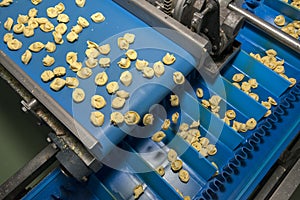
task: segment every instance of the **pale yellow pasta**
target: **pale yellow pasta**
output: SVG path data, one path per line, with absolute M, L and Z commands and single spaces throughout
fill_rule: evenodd
M 54 31 L 52 32 L 53 38 L 56 44 L 63 44 L 64 41 L 62 35 L 58 32 Z
M 83 29 L 81 25 L 77 24 L 78 25 L 73 26 L 71 30 L 71 31 L 76 33 L 77 34 L 81 33 Z
M 189 172 L 183 169 L 182 168 L 179 172 L 179 178 L 182 182 L 187 183 L 189 181 L 190 177 L 189 173 L 187 173 Z
M 118 47 L 122 50 L 127 50 L 129 47 L 129 43 L 125 38 L 121 37 L 119 37 L 117 41 L 118 45 Z
M 23 35 L 26 37 L 32 37 L 34 34 L 34 29 L 28 26 L 25 26 L 23 30 Z
M 72 98 L 74 102 L 78 103 L 82 102 L 85 98 L 85 93 L 83 89 L 79 88 L 75 88 L 72 93 Z
M 27 15 L 23 15 L 19 14 L 17 19 L 17 23 L 20 24 L 26 24 L 28 22 L 29 18 Z
M 90 77 L 92 74 L 92 70 L 91 69 L 87 67 L 85 67 L 81 68 L 77 73 L 77 76 L 82 79 L 86 79 Z
M 124 34 L 123 38 L 130 44 L 132 44 L 133 43 L 135 39 L 135 35 L 131 33 L 127 33 L 125 34 Z
M 89 40 L 86 42 L 88 46 L 88 48 L 93 48 L 97 49 L 98 48 L 98 44 L 95 42 Z
M 65 86 L 66 82 L 64 79 L 60 78 L 56 78 L 51 82 L 50 87 L 51 89 L 55 91 L 59 91 L 60 90 Z
M 4 28 L 9 31 L 10 31 L 13 25 L 13 19 L 9 17 L 8 17 L 6 21 L 4 23 Z
M 16 24 L 13 26 L 13 30 L 15 34 L 16 33 L 19 34 L 23 32 L 25 25 L 23 24 Z
M 142 69 L 143 75 L 143 77 L 150 79 L 153 78 L 155 73 L 154 72 L 153 68 L 149 67 L 144 67 L 143 71 Z
M 177 152 L 173 149 L 171 149 L 168 151 L 167 158 L 169 162 L 173 162 L 177 160 Z
M 274 22 L 275 24 L 279 26 L 283 26 L 285 23 L 285 19 L 283 15 L 279 15 L 275 17 Z
M 54 52 L 56 50 L 56 46 L 55 43 L 51 42 L 47 42 L 45 46 L 46 51 L 49 52 Z
M 201 100 L 201 105 L 206 108 L 209 108 L 210 106 L 210 102 L 204 99 Z
M 163 130 L 167 130 L 169 128 L 170 124 L 171 124 L 169 119 L 165 119 L 161 127 Z
M 211 155 L 215 155 L 217 153 L 217 149 L 215 145 L 211 144 L 208 144 L 206 148 L 207 150 L 208 155 L 213 156 Z
M 110 116 L 110 122 L 114 125 L 118 125 L 123 123 L 124 121 L 124 117 L 122 113 L 118 112 L 112 112 Z
M 60 66 L 53 69 L 53 71 L 54 75 L 57 76 L 64 76 L 66 73 L 66 68 L 62 66 Z
M 37 16 L 38 12 L 39 11 L 35 8 L 31 8 L 28 12 L 28 16 L 29 18 L 33 18 Z
M 75 52 L 68 52 L 66 56 L 66 62 L 69 64 L 71 64 L 77 61 L 78 57 L 77 58 L 77 53 Z
M 251 88 L 257 88 L 258 87 L 258 83 L 257 83 L 256 79 L 252 78 L 248 80 L 248 82 L 251 86 Z
M 32 53 L 28 50 L 27 50 L 22 54 L 21 59 L 21 60 L 24 64 L 28 64 L 30 61 L 32 57 Z
M 154 120 L 154 118 L 153 114 L 148 113 L 144 115 L 143 119 L 143 123 L 145 126 L 150 125 L 152 125 Z
M 125 54 L 127 57 L 128 58 L 131 60 L 136 60 L 137 58 L 137 52 L 135 50 L 131 49 L 127 50 L 127 52 Z
M 0 3 L 0 7 L 4 7 L 9 6 L 12 2 L 13 4 L 13 0 L 2 0 Z
M 145 60 L 141 60 L 137 59 L 135 65 L 136 69 L 140 71 L 141 71 L 146 67 L 148 67 L 149 63 Z
M 41 25 L 41 24 L 45 24 L 45 23 L 49 22 L 48 18 L 44 17 L 39 17 L 41 18 L 35 18 L 36 21 Z
M 38 28 L 39 27 L 39 23 L 37 22 L 36 18 L 30 18 L 28 21 L 28 26 L 32 28 L 33 29 Z
M 124 90 L 120 90 L 116 92 L 116 96 L 126 99 L 128 99 L 130 94 Z
M 106 89 L 109 94 L 113 94 L 117 92 L 119 89 L 119 87 L 118 82 L 114 81 L 111 82 L 106 85 Z
M 37 5 L 41 3 L 43 1 L 41 0 L 31 0 L 32 4 Z
M 203 94 L 203 89 L 201 88 L 197 88 L 196 93 L 197 97 L 202 98 L 203 98 L 204 92 Z
M 233 81 L 238 82 L 242 81 L 244 78 L 245 77 L 244 74 L 240 73 L 238 73 L 234 74 L 234 76 L 232 78 Z
M 256 127 L 257 123 L 255 119 L 253 118 L 249 118 L 251 119 L 247 120 L 246 125 L 249 130 L 252 130 Z
M 61 15 L 60 13 L 57 17 L 57 21 L 61 23 L 68 23 L 69 21 L 70 20 L 68 15 L 63 13 Z
M 231 120 L 235 119 L 236 115 L 235 111 L 233 110 L 227 110 L 225 114 L 226 117 L 230 120 Z
M 104 107 L 105 105 L 106 107 L 106 101 L 103 96 L 99 95 L 94 95 L 91 99 L 91 103 L 92 107 L 97 108 L 95 109 L 100 109 Z
M 259 101 L 259 96 L 255 93 L 249 93 L 250 98 L 251 97 L 257 101 Z
M 77 24 L 78 24 L 84 28 L 88 27 L 89 26 L 89 22 L 83 17 L 79 16 L 81 17 L 78 17 Z
M 181 72 L 177 71 L 178 72 L 174 72 L 173 75 L 173 80 L 176 84 L 180 84 L 179 85 L 184 83 L 185 82 L 185 78 L 183 74 Z
M 46 70 L 41 74 L 41 78 L 43 82 L 48 82 L 54 78 L 55 77 L 54 73 L 50 70 Z
M 176 95 L 170 95 L 170 100 L 171 106 L 178 106 L 179 104 L 179 97 Z
M 9 40 L 10 41 L 14 39 L 13 33 L 6 33 L 5 35 L 4 33 L 3 40 L 6 44 Z
M 127 112 L 126 112 L 124 116 L 124 120 L 127 125 L 132 125 L 136 124 L 140 121 L 140 117 L 138 113 L 134 111 L 129 111 Z
M 90 116 L 90 120 L 94 126 L 98 127 L 103 125 L 104 121 L 104 114 L 98 111 L 93 111 L 95 112 L 92 112 Z
M 144 190 L 142 185 L 137 185 L 133 190 L 133 195 L 134 193 L 133 197 L 134 195 L 134 199 L 138 199 L 144 192 Z
M 171 163 L 171 168 L 173 172 L 178 172 L 181 168 L 182 170 L 183 162 L 182 161 L 177 159 L 178 160 L 176 160 L 172 162 Z
M 100 67 L 104 67 L 105 68 L 110 66 L 110 58 L 106 58 L 108 57 L 104 58 L 100 58 L 99 60 L 99 63 Z
M 57 9 L 54 7 L 49 7 L 48 9 L 47 7 L 46 13 L 47 11 L 47 16 L 50 18 L 56 18 L 58 15 L 59 14 Z
M 44 57 L 42 61 L 44 66 L 47 66 L 48 67 L 53 65 L 55 61 L 54 57 L 52 57 L 48 55 L 45 56 L 47 57 Z
M 118 63 L 119 67 L 125 69 L 126 69 L 130 67 L 131 63 L 130 59 L 126 58 L 121 58 L 119 62 Z
M 58 13 L 62 13 L 65 9 L 65 5 L 61 2 L 59 3 L 56 5 L 55 4 L 55 9 L 56 9 Z
M 76 5 L 79 7 L 84 7 L 84 6 L 86 2 L 86 0 L 75 0 Z
M 96 23 L 99 23 L 104 21 L 105 19 L 104 15 L 100 12 L 98 12 L 94 13 L 91 17 L 92 21 Z
M 105 44 L 103 45 L 98 47 L 99 52 L 104 55 L 110 54 L 109 53 L 111 49 L 109 44 Z
M 85 52 L 86 56 L 89 58 L 97 58 L 98 57 L 100 53 L 99 52 L 96 48 L 88 48 Z
M 120 78 L 120 82 L 125 86 L 129 86 L 132 82 L 132 76 L 131 72 L 127 71 L 125 71 L 121 73 Z
M 101 86 L 105 85 L 107 83 L 108 79 L 107 73 L 105 71 L 103 72 L 98 73 L 95 77 L 95 81 L 94 79 L 96 85 Z
M 82 67 L 82 63 L 80 62 L 76 62 L 78 61 L 71 63 L 70 65 L 70 69 L 74 72 L 78 72 Z
M 124 107 L 122 106 L 124 106 L 126 101 L 125 100 L 125 99 L 119 97 L 115 97 L 112 101 L 111 106 L 113 109 L 120 109 Z
M 67 40 L 72 43 L 73 42 L 78 39 L 78 34 L 72 31 L 68 33 L 67 36 Z
M 171 54 L 167 53 L 163 58 L 162 60 L 164 64 L 169 65 L 173 64 L 176 60 L 176 59 L 173 54 Z
M 87 59 L 86 59 L 85 63 L 86 67 L 93 68 L 97 66 L 98 62 L 98 60 L 94 58 L 89 58 Z
M 70 88 L 77 88 L 79 84 L 79 82 L 77 78 L 75 77 L 66 77 L 66 85 Z
M 176 124 L 177 124 L 179 118 L 179 114 L 180 113 L 176 112 L 174 113 L 173 113 L 171 118 L 173 123 Z
M 291 83 L 289 87 L 293 87 L 296 83 L 298 81 L 294 78 L 288 78 L 288 79 L 290 82 Z
M 40 25 L 40 29 L 44 32 L 49 32 L 54 30 L 54 25 L 49 21 L 47 21 L 47 22 Z
M 159 131 L 155 133 L 151 138 L 154 142 L 161 142 L 165 137 L 166 136 L 164 132 L 163 131 Z
M 165 175 L 165 171 L 163 167 L 164 166 L 160 166 L 155 169 L 157 173 L 161 176 L 164 176 Z
M 155 74 L 155 76 L 159 77 L 163 75 L 165 71 L 165 69 L 164 65 L 161 61 L 157 61 L 159 62 L 155 62 L 153 65 L 153 69 Z
M 18 50 L 22 47 L 22 42 L 17 39 L 11 39 L 13 40 L 9 40 L 7 43 L 7 45 L 10 50 L 15 50 L 13 51 Z

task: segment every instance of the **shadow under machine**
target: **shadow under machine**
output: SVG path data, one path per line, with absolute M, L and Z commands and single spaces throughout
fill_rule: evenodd
M 107 0 L 79 2 L 54 0 L 50 2 L 26 1 L 5 1 L 0 2 L 0 36 L 7 40 L 0 43 L 0 74 L 22 98 L 22 109 L 36 116 L 53 130 L 48 136 L 49 145 L 14 175 L 0 186 L 0 199 L 188 199 L 257 199 L 289 197 L 299 185 L 299 153 L 300 71 L 300 5 L 297 1 L 265 0 L 238 1 L 226 0 Z M 59 163 L 32 188 L 26 187 L 54 162 Z M 26 36 L 25 28 L 29 26 L 35 20 L 34 36 Z M 32 7 L 38 11 L 33 17 L 24 17 Z M 35 42 L 40 42 L 43 46 L 36 51 L 31 48 Z M 55 44 L 56 50 L 51 52 L 45 45 L 49 43 Z M 80 88 L 83 92 L 77 97 L 82 99 L 78 102 L 73 94 Z M 66 32 L 58 34 L 58 26 L 66 26 Z M 28 62 L 24 62 L 24 51 L 31 55 Z M 7 28 L 9 16 L 13 21 L 12 28 Z M 24 26 L 22 32 L 16 33 L 17 26 Z M 46 58 L 55 59 L 48 67 Z M 69 18 L 65 21 L 61 19 L 63 13 Z M 58 73 L 59 66 L 64 68 L 65 72 Z M 19 48 L 8 46 L 18 44 L 23 43 Z M 46 76 L 46 81 L 41 79 L 41 75 Z M 75 35 L 76 39 L 72 40 L 70 35 Z M 109 51 L 102 52 L 109 45 Z M 137 57 L 130 57 L 137 52 Z M 60 85 L 56 91 L 55 86 Z

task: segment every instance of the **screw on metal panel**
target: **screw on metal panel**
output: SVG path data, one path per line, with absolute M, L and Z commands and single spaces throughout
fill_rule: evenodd
M 52 142 L 51 138 L 47 137 L 47 139 L 46 139 L 48 143 Z
M 83 176 L 81 180 L 84 182 L 88 181 L 88 178 L 85 176 Z

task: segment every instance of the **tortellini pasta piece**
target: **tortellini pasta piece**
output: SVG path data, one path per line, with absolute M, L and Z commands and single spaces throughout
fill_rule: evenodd
M 31 50 L 33 52 L 38 52 L 42 50 L 45 46 L 43 43 L 39 42 L 35 42 L 33 43 L 29 46 L 29 50 Z
M 8 17 L 6 21 L 4 23 L 4 28 L 9 31 L 10 31 L 13 25 L 13 21 L 14 22 L 12 18 Z
M 56 78 L 51 82 L 50 87 L 51 89 L 55 91 L 59 91 L 60 90 L 65 86 L 66 82 L 64 79 L 60 78 Z
M 21 59 L 21 60 L 24 64 L 28 64 L 30 61 L 32 57 L 32 53 L 28 50 L 27 50 L 22 54 Z
M 55 61 L 54 57 L 52 57 L 48 55 L 45 56 L 47 57 L 44 57 L 42 61 L 44 66 L 48 67 L 53 65 Z
M 50 70 L 46 70 L 41 74 L 41 78 L 43 82 L 48 82 L 54 78 L 55 77 L 54 73 Z
M 84 28 L 88 27 L 89 26 L 89 22 L 83 17 L 79 16 L 81 17 L 78 17 L 77 24 L 83 27 Z
M 104 15 L 100 12 L 98 12 L 94 13 L 91 17 L 92 21 L 96 23 L 103 22 L 105 19 Z
M 55 43 L 51 42 L 47 42 L 45 46 L 46 51 L 52 53 L 50 52 L 54 52 L 56 50 L 56 46 Z
M 9 40 L 7 43 L 7 45 L 10 50 L 15 50 L 13 51 L 18 50 L 21 48 L 22 48 L 22 42 L 17 39 L 11 39 L 13 40 Z

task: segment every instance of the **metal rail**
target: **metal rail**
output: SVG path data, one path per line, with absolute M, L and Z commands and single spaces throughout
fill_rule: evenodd
M 230 9 L 237 12 L 245 17 L 248 22 L 254 25 L 260 29 L 264 31 L 277 40 L 282 44 L 292 49 L 298 53 L 300 53 L 300 42 L 291 36 L 287 34 L 279 29 L 261 19 L 250 12 L 238 7 L 237 6 L 233 4 L 229 4 L 228 7 Z

